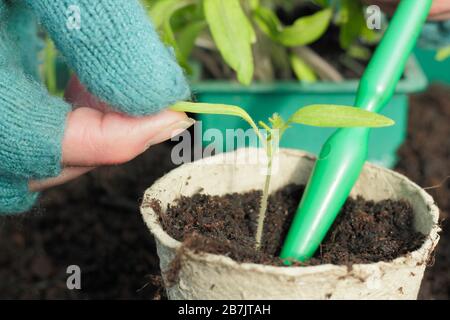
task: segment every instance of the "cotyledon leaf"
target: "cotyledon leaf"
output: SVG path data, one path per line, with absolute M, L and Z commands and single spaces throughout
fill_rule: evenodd
M 312 126 L 321 127 L 384 127 L 396 124 L 393 120 L 382 115 L 355 107 L 334 105 L 311 105 L 301 108 L 291 116 L 288 123 L 294 123 Z
M 201 114 L 213 114 L 234 116 L 239 117 L 247 122 L 258 135 L 259 137 L 259 130 L 254 121 L 246 111 L 239 107 L 231 105 L 202 103 L 187 102 L 181 101 L 170 107 L 171 110 Z

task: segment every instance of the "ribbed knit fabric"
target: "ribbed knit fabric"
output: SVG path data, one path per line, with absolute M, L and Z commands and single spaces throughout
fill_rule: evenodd
M 75 69 L 80 79 L 92 93 L 114 106 L 119 110 L 132 115 L 147 115 L 160 110 L 168 105 L 189 97 L 190 92 L 182 71 L 171 52 L 159 40 L 158 35 L 152 26 L 141 4 L 135 0 L 26 0 L 50 34 L 70 66 Z M 68 19 L 76 16 L 68 11 L 70 7 L 80 13 L 79 30 L 67 27 Z
M 38 193 L 30 193 L 28 190 L 28 184 L 26 180 L 3 176 L 0 176 L 0 203 L 1 207 L 0 214 L 10 214 L 27 211 L 32 207 L 38 197 Z
M 69 105 L 60 99 L 49 96 L 45 88 L 38 82 L 37 53 L 40 47 L 35 20 L 36 16 L 51 36 L 64 57 L 90 91 L 120 111 L 133 115 L 147 115 L 158 111 L 177 101 L 189 98 L 190 92 L 182 71 L 171 52 L 162 44 L 137 0 L 0 0 L 0 214 L 22 212 L 29 209 L 38 195 L 27 191 L 29 179 L 40 179 L 57 176 L 61 171 L 61 147 Z M 75 8 L 80 14 L 79 28 L 68 25 Z

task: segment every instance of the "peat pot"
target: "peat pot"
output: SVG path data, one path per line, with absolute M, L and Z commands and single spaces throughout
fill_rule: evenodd
M 365 264 L 356 264 L 351 268 L 332 264 L 303 267 L 279 267 L 245 263 L 237 263 L 228 257 L 213 254 L 199 253 L 184 249 L 182 255 L 177 254 L 182 244 L 168 235 L 161 227 L 157 213 L 153 210 L 150 204 L 153 199 L 159 200 L 163 210 L 181 195 L 190 196 L 202 189 L 205 194 L 220 195 L 232 192 L 243 192 L 255 189 L 262 189 L 264 178 L 260 166 L 245 160 L 248 155 L 258 153 L 258 149 L 241 149 L 229 154 L 222 154 L 179 167 L 160 179 L 146 191 L 141 210 L 144 220 L 155 238 L 162 272 L 169 299 L 416 299 L 427 263 L 439 239 L 438 210 L 431 196 L 401 174 L 367 163 L 351 195 L 360 195 L 369 200 L 379 201 L 384 199 L 405 200 L 411 204 L 415 213 L 414 224 L 416 230 L 426 235 L 426 240 L 420 248 L 390 262 L 381 262 Z M 314 156 L 301 151 L 282 149 L 279 154 L 277 168 L 273 177 L 271 189 L 276 190 L 290 183 L 306 184 L 315 160 Z M 168 283 L 167 276 L 169 271 L 173 272 L 171 262 L 176 257 L 180 260 L 176 283 Z

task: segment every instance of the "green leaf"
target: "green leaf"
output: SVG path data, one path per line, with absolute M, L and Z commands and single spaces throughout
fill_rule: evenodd
M 57 91 L 56 67 L 56 62 L 57 52 L 53 42 L 49 37 L 46 40 L 44 52 L 44 77 L 47 88 L 50 93 L 55 94 Z
M 179 46 L 178 45 L 171 23 L 171 18 L 177 11 L 189 6 L 195 4 L 195 0 L 160 0 L 153 5 L 150 10 L 150 16 L 152 20 L 155 27 L 161 31 L 161 38 L 164 43 L 174 49 L 176 57 L 178 61 L 182 67 L 189 71 L 188 59 L 188 55 L 184 55 Z
M 252 10 L 253 10 L 257 9 L 260 5 L 260 0 L 249 0 L 249 5 Z
M 295 46 L 307 45 L 312 43 L 319 39 L 327 30 L 331 21 L 332 15 L 332 8 L 328 8 L 320 11 L 310 16 L 304 17 L 297 19 L 293 25 L 285 28 L 281 31 L 277 38 L 280 43 L 286 46 L 294 47 Z
M 253 19 L 258 26 L 268 37 L 277 42 L 290 47 L 305 45 L 309 44 L 319 39 L 326 31 L 331 21 L 332 13 L 332 9 L 328 8 L 320 11 L 313 15 L 300 18 L 291 26 L 285 27 L 281 22 L 276 14 L 270 9 L 264 7 L 260 7 L 253 11 Z
M 256 40 L 256 35 L 250 22 L 244 12 L 239 1 L 240 0 L 204 0 L 204 8 L 205 16 L 216 44 L 224 59 L 231 68 L 237 72 L 238 79 L 242 84 L 249 85 L 253 79 L 254 69 L 254 65 L 252 49 L 252 45 Z
M 328 2 L 328 0 L 315 0 L 313 1 L 322 7 L 325 7 L 329 5 Z
M 181 55 L 187 59 L 190 55 L 195 45 L 195 42 L 200 33 L 205 29 L 207 25 L 205 21 L 196 21 L 189 24 L 177 34 L 176 39 L 177 37 L 178 47 Z
M 383 127 L 395 125 L 394 121 L 384 116 L 355 107 L 334 105 L 311 105 L 299 109 L 287 122 L 319 127 Z
M 290 60 L 292 68 L 298 80 L 306 82 L 311 83 L 317 82 L 317 77 L 312 68 L 298 56 L 295 54 L 291 54 L 290 56 Z
M 361 60 L 366 61 L 368 61 L 370 58 L 372 54 L 372 52 L 367 48 L 363 46 L 357 44 L 353 44 L 348 48 L 347 53 L 350 57 Z
M 350 0 L 342 0 L 341 4 L 340 17 L 341 28 L 340 33 L 340 44 L 343 49 L 347 49 L 359 38 L 363 31 L 367 27 L 362 5 L 360 1 Z
M 155 3 L 151 8 L 149 13 L 155 28 L 158 29 L 163 26 L 165 22 L 169 21 L 175 12 L 187 6 L 195 4 L 195 0 L 160 0 Z
M 277 130 L 279 130 L 279 140 L 283 136 L 285 131 L 290 128 L 290 124 L 283 119 L 278 113 L 274 113 L 272 117 L 268 119 L 272 127 L 272 129 Z
M 270 38 L 275 41 L 278 41 L 279 34 L 280 34 L 284 27 L 276 14 L 271 10 L 267 8 L 263 7 L 259 7 L 253 11 L 253 18 L 255 22 L 260 29 L 264 33 Z
M 436 57 L 435 59 L 440 62 L 445 60 L 450 57 L 450 46 L 448 46 L 443 48 L 442 48 L 437 51 Z
M 271 124 L 273 129 L 279 129 L 283 128 L 287 125 L 283 118 L 277 113 L 274 113 L 273 115 L 269 120 Z
M 365 24 L 360 33 L 360 37 L 362 41 L 366 44 L 373 45 L 379 43 L 382 37 L 383 33 L 375 29 L 369 29 L 366 24 Z
M 226 115 L 239 117 L 246 121 L 253 129 L 257 133 L 259 132 L 258 128 L 253 120 L 247 112 L 241 108 L 236 106 L 231 105 L 219 104 L 200 103 L 186 102 L 178 102 L 170 108 L 171 110 L 201 114 L 209 114 Z

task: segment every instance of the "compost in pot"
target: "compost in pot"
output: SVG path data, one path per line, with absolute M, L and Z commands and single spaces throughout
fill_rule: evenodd
M 284 239 L 292 220 L 305 187 L 291 184 L 270 195 L 261 250 L 255 249 L 255 236 L 261 191 L 252 191 L 240 194 L 234 193 L 221 196 L 212 196 L 205 194 L 196 194 L 191 197 L 182 197 L 167 208 L 166 212 L 156 205 L 154 209 L 159 214 L 161 223 L 166 232 L 175 239 L 184 242 L 184 246 L 195 251 L 212 253 L 228 256 L 237 261 L 282 266 L 283 262 L 278 256 Z M 414 230 L 413 223 L 413 210 L 410 204 L 404 201 L 385 200 L 378 202 L 364 200 L 362 197 L 348 199 L 324 242 L 313 258 L 303 265 L 314 265 L 325 264 L 348 265 L 392 260 L 419 248 L 425 239 L 424 235 Z

